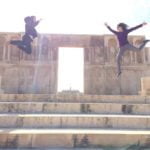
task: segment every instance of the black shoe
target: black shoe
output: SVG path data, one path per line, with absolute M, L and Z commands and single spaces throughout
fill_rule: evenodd
M 118 78 L 120 76 L 122 72 L 120 71 L 117 75 Z
M 150 40 L 144 40 L 143 43 L 145 43 L 150 42 Z
M 16 42 L 16 41 L 11 40 L 9 43 L 13 45 L 17 45 Z

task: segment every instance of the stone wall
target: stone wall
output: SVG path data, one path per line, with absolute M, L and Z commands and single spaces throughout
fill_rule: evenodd
M 38 93 L 42 94 L 51 93 L 57 93 L 57 87 L 58 53 L 59 47 L 80 47 L 84 48 L 84 56 L 85 60 L 84 69 L 84 88 L 85 94 L 137 94 L 140 90 L 140 78 L 144 76 L 150 76 L 150 48 L 146 48 L 141 52 L 127 52 L 123 59 L 123 75 L 119 78 L 116 77 L 116 65 L 115 58 L 118 50 L 117 41 L 113 35 L 103 35 L 99 36 L 89 35 L 57 35 L 43 34 L 39 35 L 38 39 L 33 43 L 33 52 L 31 55 L 27 55 L 14 46 L 10 45 L 9 42 L 12 39 L 20 39 L 22 35 L 21 33 L 0 33 L 0 75 L 2 79 L 1 86 L 5 93 Z M 131 36 L 130 39 L 131 43 L 137 45 L 145 38 L 142 36 Z

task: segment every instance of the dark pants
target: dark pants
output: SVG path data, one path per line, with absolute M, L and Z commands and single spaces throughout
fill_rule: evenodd
M 117 55 L 117 67 L 118 75 L 121 71 L 121 60 L 123 55 L 125 51 L 129 50 L 130 51 L 140 51 L 144 48 L 147 43 L 148 42 L 150 41 L 143 41 L 143 43 L 139 46 L 141 47 L 136 47 L 130 44 L 127 44 L 122 47 L 120 47 L 120 49 Z
M 29 37 L 31 36 L 29 36 L 26 34 L 25 34 L 22 39 L 23 40 L 13 40 L 9 42 L 13 45 L 15 45 L 20 49 L 24 51 L 28 54 L 31 54 L 32 52 L 31 43 L 33 40 Z

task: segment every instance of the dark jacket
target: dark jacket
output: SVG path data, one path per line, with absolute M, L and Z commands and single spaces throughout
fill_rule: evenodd
M 139 25 L 134 27 L 126 30 L 122 32 L 118 32 L 114 30 L 109 26 L 107 26 L 108 29 L 117 36 L 119 42 L 119 46 L 121 47 L 127 44 L 129 44 L 128 38 L 128 34 L 133 31 L 143 26 L 143 24 L 141 24 Z

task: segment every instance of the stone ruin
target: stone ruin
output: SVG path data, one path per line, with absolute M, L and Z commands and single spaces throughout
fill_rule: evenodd
M 22 33 L 0 33 L 0 121 L 0 149 L 15 150 L 19 149 L 34 150 L 52 149 L 63 150 L 82 150 L 118 150 L 122 149 L 127 150 L 138 150 L 136 149 L 146 150 L 150 150 L 150 96 L 148 96 L 150 93 L 150 48 L 145 48 L 143 51 L 135 53 L 130 51 L 126 53 L 123 59 L 122 65 L 123 73 L 121 77 L 117 78 L 116 73 L 116 63 L 115 58 L 118 50 L 118 46 L 114 35 L 56 35 L 44 34 L 40 35 L 33 44 L 33 53 L 28 55 L 17 48 L 9 44 L 9 41 L 13 39 L 21 39 Z M 84 49 L 84 94 L 80 94 L 75 91 L 71 93 L 64 92 L 60 93 L 57 92 L 58 82 L 58 61 L 59 47 L 79 47 Z M 144 39 L 144 36 L 130 36 L 130 42 L 137 45 Z
M 140 52 L 134 52 L 128 51 L 124 56 L 122 61 L 122 65 L 123 73 L 121 77 L 117 79 L 116 72 L 116 56 L 118 49 L 117 41 L 113 35 L 72 35 L 42 34 L 37 38 L 33 44 L 33 51 L 31 55 L 28 55 L 21 51 L 16 47 L 9 44 L 9 41 L 13 39 L 21 39 L 23 33 L 0 33 L 0 65 L 1 87 L 1 92 L 10 94 L 12 93 L 17 94 L 26 93 L 49 94 L 56 94 L 58 85 L 58 59 L 59 47 L 79 47 L 84 48 L 84 94 L 111 95 L 117 95 L 121 94 L 132 95 L 138 94 L 141 89 L 141 85 L 140 81 L 142 77 L 150 76 L 150 48 L 146 48 Z M 146 37 L 142 36 L 130 36 L 129 38 L 131 43 L 137 45 Z

